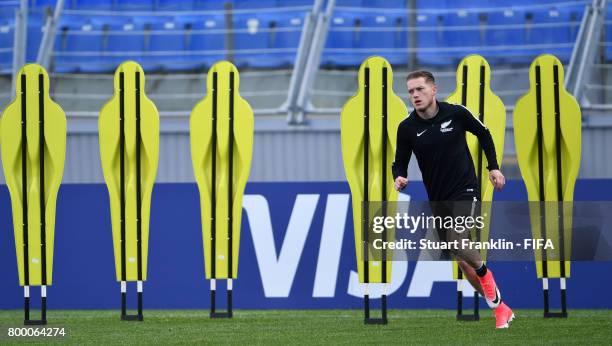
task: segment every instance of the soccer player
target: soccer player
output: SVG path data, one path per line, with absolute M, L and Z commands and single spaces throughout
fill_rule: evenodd
M 489 178 L 495 188 L 501 191 L 506 181 L 497 164 L 494 143 L 488 129 L 463 106 L 440 102 L 436 100 L 437 89 L 433 74 L 428 71 L 415 71 L 408 74 L 406 80 L 409 100 L 414 107 L 414 111 L 398 125 L 397 144 L 394 163 L 392 167 L 395 189 L 399 191 L 407 186 L 407 170 L 410 158 L 414 151 L 429 198 L 432 203 L 432 210 L 438 217 L 454 213 L 445 203 L 456 201 L 477 201 L 481 197 L 473 163 L 465 137 L 466 130 L 478 137 L 488 162 Z M 496 328 L 507 328 L 514 315 L 512 311 L 502 300 L 491 271 L 483 262 L 479 252 L 474 249 L 459 249 L 452 252 L 465 276 L 475 289 L 484 296 L 489 306 L 493 309 L 496 320 Z M 452 230 L 438 231 L 442 240 L 448 241 L 466 236 Z

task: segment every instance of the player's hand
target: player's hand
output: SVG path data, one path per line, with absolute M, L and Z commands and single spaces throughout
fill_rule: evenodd
M 394 187 L 396 191 L 400 191 L 404 189 L 406 186 L 408 181 L 407 178 L 399 176 L 395 179 L 394 186 Z
M 493 185 L 495 189 L 499 191 L 504 187 L 505 183 L 505 178 L 503 174 L 502 174 L 500 170 L 491 170 L 489 173 L 489 178 Z

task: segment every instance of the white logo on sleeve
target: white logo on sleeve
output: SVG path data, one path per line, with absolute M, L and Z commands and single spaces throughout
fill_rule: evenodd
M 452 131 L 454 129 L 451 127 L 449 128 L 448 126 L 451 124 L 452 120 L 452 119 L 448 121 L 441 124 L 440 127 L 440 131 L 443 132 L 443 133 Z

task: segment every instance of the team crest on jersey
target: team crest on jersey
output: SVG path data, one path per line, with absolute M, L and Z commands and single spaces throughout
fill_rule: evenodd
M 452 120 L 452 119 L 448 121 L 441 124 L 440 126 L 440 130 L 442 133 L 451 132 L 453 129 L 453 127 L 447 127 L 451 124 Z

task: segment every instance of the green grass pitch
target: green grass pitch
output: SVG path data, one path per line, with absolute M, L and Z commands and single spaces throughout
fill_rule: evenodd
M 233 319 L 210 319 L 206 310 L 144 310 L 144 322 L 120 321 L 118 311 L 105 310 L 99 311 L 48 311 L 49 327 L 65 327 L 68 335 L 62 338 L 44 337 L 7 337 L 7 327 L 23 327 L 23 312 L 18 310 L 0 311 L 0 344 L 31 342 L 85 344 L 144 344 L 148 343 L 165 344 L 315 344 L 432 344 L 498 344 L 540 344 L 544 343 L 583 344 L 610 344 L 612 337 L 612 310 L 570 310 L 568 319 L 544 319 L 540 310 L 515 310 L 517 317 L 508 330 L 495 330 L 492 312 L 485 310 L 481 311 L 481 320 L 477 322 L 457 322 L 453 310 L 389 310 L 389 325 L 363 325 L 363 312 L 359 310 L 311 310 L 285 311 L 237 310 Z M 39 318 L 39 311 L 33 311 L 31 318 Z

